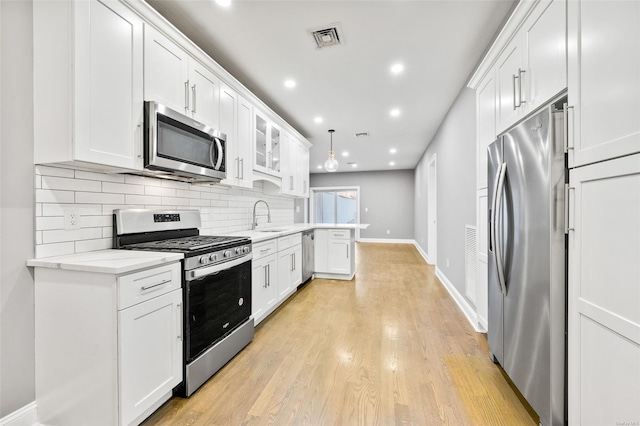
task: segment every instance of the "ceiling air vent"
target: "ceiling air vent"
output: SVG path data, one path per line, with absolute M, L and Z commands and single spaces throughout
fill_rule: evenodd
M 356 138 L 361 138 L 370 136 L 368 132 L 356 132 L 355 135 Z
M 341 35 L 339 24 L 332 24 L 314 29 L 308 30 L 315 42 L 318 49 L 335 45 L 343 44 L 344 41 Z

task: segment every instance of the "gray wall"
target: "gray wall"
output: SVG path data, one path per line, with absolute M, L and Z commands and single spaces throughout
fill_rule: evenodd
M 1 145 L 0 164 L 0 311 L 0 418 L 30 403 L 35 400 L 34 319 L 34 280 L 25 264 L 26 260 L 34 257 L 34 176 L 33 155 L 32 2 L 3 0 L 0 3 L 0 94 Z
M 476 220 L 475 199 L 476 175 L 476 127 L 475 92 L 467 88 L 463 88 L 442 123 L 415 170 L 415 239 L 424 251 L 428 254 L 427 201 L 427 190 L 428 162 L 436 153 L 437 211 L 437 266 L 462 295 L 465 295 L 464 272 L 464 238 L 465 224 L 475 225 Z M 449 268 L 445 265 L 449 258 Z
M 370 224 L 369 228 L 360 232 L 360 238 L 387 239 L 414 239 L 414 170 L 394 170 L 387 171 L 333 173 L 311 174 L 310 179 L 310 187 L 355 186 L 360 186 L 360 222 Z

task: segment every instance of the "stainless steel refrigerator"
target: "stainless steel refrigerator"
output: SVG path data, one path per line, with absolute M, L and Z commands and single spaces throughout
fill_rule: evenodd
M 566 306 L 565 184 L 567 177 L 564 148 L 564 116 L 557 104 L 548 106 L 499 137 L 488 149 L 489 284 L 488 340 L 491 358 L 500 364 L 521 393 L 539 416 L 542 425 L 559 425 L 565 423 L 566 387 L 565 370 L 566 346 L 565 342 Z

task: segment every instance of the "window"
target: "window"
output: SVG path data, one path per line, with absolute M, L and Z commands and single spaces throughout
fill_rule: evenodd
M 311 222 L 330 224 L 359 224 L 359 187 L 336 187 L 334 188 L 311 188 L 311 211 L 312 215 Z M 359 232 L 356 232 L 356 237 L 359 237 Z

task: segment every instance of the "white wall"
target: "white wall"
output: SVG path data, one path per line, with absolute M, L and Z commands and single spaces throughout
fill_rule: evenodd
M 0 275 L 0 418 L 32 402 L 35 397 L 34 344 L 34 310 L 33 279 L 25 262 L 34 255 L 33 155 L 32 24 L 32 2 L 3 0 L 0 3 L 0 56 L 1 60 L 0 83 L 1 148 L 0 161 Z
M 414 236 L 414 182 L 412 170 L 392 170 L 386 171 L 329 173 L 314 174 L 310 175 L 310 187 L 353 186 L 360 186 L 360 222 L 370 224 L 369 228 L 360 231 L 360 238 L 413 240 Z
M 476 162 L 475 92 L 467 88 L 463 88 L 441 124 L 439 129 L 418 164 L 414 172 L 415 184 L 415 226 L 414 238 L 423 250 L 428 254 L 427 199 L 427 190 L 428 162 L 435 153 L 437 157 L 437 267 L 457 289 L 461 294 L 465 295 L 464 280 L 465 265 L 464 246 L 465 224 L 475 225 L 476 219 L 475 193 L 476 181 Z M 449 258 L 449 267 L 445 265 Z

